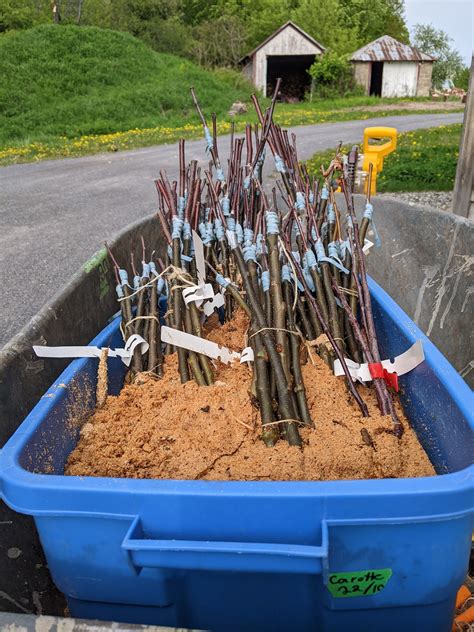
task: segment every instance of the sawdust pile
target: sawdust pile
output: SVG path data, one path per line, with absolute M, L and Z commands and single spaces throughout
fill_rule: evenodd
M 364 418 L 348 393 L 342 378 L 336 378 L 318 355 L 302 367 L 314 429 L 301 428 L 304 448 L 291 447 L 283 439 L 272 448 L 267 448 L 259 438 L 260 430 L 259 413 L 250 401 L 251 370 L 245 365 L 217 366 L 215 386 L 201 388 L 193 381 L 180 384 L 176 354 L 166 358 L 164 378 L 157 380 L 143 375 L 137 384 L 125 385 L 118 397 L 109 396 L 103 408 L 96 411 L 83 426 L 79 443 L 69 457 L 65 473 L 71 475 L 148 478 L 227 480 L 326 480 L 411 477 L 435 475 L 434 469 L 399 406 L 399 412 L 405 431 L 401 441 L 390 433 L 391 419 L 380 415 L 373 390 L 363 387 L 360 391 L 369 408 L 370 418 Z M 209 339 L 237 350 L 246 346 L 247 319 L 243 312 L 238 312 L 234 320 L 220 327 L 213 321 L 214 328 L 206 333 Z

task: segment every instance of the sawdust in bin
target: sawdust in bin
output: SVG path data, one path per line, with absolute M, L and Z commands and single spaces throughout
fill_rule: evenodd
M 291 447 L 283 439 L 270 449 L 259 439 L 260 429 L 259 414 L 250 401 L 251 371 L 247 365 L 217 366 L 215 386 L 200 387 L 193 381 L 181 385 L 178 371 L 176 354 L 166 357 L 164 378 L 158 380 L 144 376 L 140 383 L 125 385 L 118 397 L 109 396 L 103 408 L 96 411 L 83 427 L 79 443 L 69 457 L 65 473 L 71 475 L 146 478 L 226 480 L 326 480 L 411 477 L 434 475 L 434 470 L 399 405 L 398 410 L 405 429 L 401 440 L 382 430 L 391 428 L 391 419 L 380 415 L 373 390 L 361 387 L 361 392 L 369 408 L 370 417 L 364 418 L 348 393 L 342 378 L 336 378 L 318 355 L 302 367 L 314 429 L 300 428 L 304 448 Z M 221 326 L 213 318 L 206 327 L 206 337 L 237 351 L 246 346 L 247 318 L 240 310 L 231 322 Z

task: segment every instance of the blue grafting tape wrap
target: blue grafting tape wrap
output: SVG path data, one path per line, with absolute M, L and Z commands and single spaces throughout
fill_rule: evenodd
M 322 239 L 324 239 L 327 237 L 328 231 L 328 223 L 325 221 L 324 221 L 321 226 L 320 234 L 321 234 Z
M 171 245 L 168 245 L 167 248 L 167 254 L 170 260 L 171 262 L 172 260 L 172 250 Z
M 187 239 L 191 240 L 192 238 L 192 232 L 190 223 L 186 220 L 187 221 L 183 221 L 183 239 Z
M 139 289 L 141 277 L 139 275 L 135 275 L 134 278 L 133 283 L 133 287 L 134 291 L 137 291 Z
M 312 190 L 310 190 L 309 195 L 309 200 L 310 204 L 313 204 L 314 200 L 314 194 Z
M 150 271 L 150 275 L 157 276 L 158 274 L 157 272 L 155 263 L 152 261 L 151 260 L 148 264 L 148 266 Z
M 230 215 L 227 220 L 227 227 L 231 232 L 235 232 L 236 221 L 234 216 Z
M 336 216 L 333 205 L 330 201 L 327 206 L 327 221 L 330 223 L 334 223 L 336 220 Z
M 315 241 L 317 239 L 317 235 L 316 230 L 314 226 L 312 226 L 311 229 L 311 236 L 313 241 Z
M 176 215 L 172 217 L 172 239 L 180 239 L 183 226 L 184 223 L 182 219 L 181 219 Z
M 217 168 L 216 171 L 216 179 L 221 182 L 225 182 L 225 176 L 223 171 L 222 168 Z
M 230 281 L 225 278 L 222 274 L 218 273 L 217 273 L 215 277 L 216 282 L 221 286 L 221 287 L 226 288 L 230 285 Z
M 230 213 L 230 201 L 228 197 L 226 196 L 221 199 L 221 205 L 223 212 L 224 216 L 228 216 Z
M 296 197 L 295 206 L 298 211 L 303 212 L 305 211 L 305 206 L 306 208 L 305 201 L 305 197 L 303 193 L 299 191 L 296 192 Z
M 326 184 L 324 184 L 321 193 L 321 200 L 327 200 L 329 197 L 329 190 Z
M 286 281 L 291 282 L 291 278 L 290 269 L 289 265 L 285 264 L 283 264 L 281 270 L 281 280 L 282 282 Z
M 178 205 L 177 209 L 178 215 L 182 220 L 184 217 L 184 212 L 186 204 L 186 197 L 180 196 L 178 199 Z
M 235 231 L 238 243 L 241 244 L 243 243 L 243 230 L 241 224 L 237 222 L 235 226 Z
M 265 292 L 269 291 L 270 287 L 270 273 L 268 270 L 264 270 L 261 274 L 261 283 L 263 291 Z
M 328 245 L 328 250 L 329 262 L 336 267 L 345 274 L 349 274 L 349 270 L 346 269 L 340 259 L 337 244 L 334 242 L 330 242 Z
M 223 224 L 220 218 L 216 218 L 214 222 L 214 229 L 216 238 L 219 242 L 225 240 L 225 231 L 223 225 Z
M 208 226 L 206 222 L 201 222 L 199 225 L 199 230 L 202 241 L 205 246 L 209 246 L 212 241 L 212 233 L 210 234 L 208 230 Z
M 165 281 L 163 277 L 161 277 L 158 279 L 157 286 L 157 291 L 158 295 L 160 295 L 165 287 Z
M 313 251 L 309 249 L 307 249 L 304 254 L 303 257 L 303 263 L 304 267 L 310 268 L 312 267 L 316 267 L 317 264 L 316 257 Z
M 301 258 L 299 252 L 300 251 L 292 251 L 292 255 L 294 260 L 298 263 L 301 263 Z
M 246 262 L 251 261 L 255 261 L 256 263 L 256 245 L 251 243 L 252 244 L 246 245 L 244 246 L 242 250 L 244 259 Z
M 257 256 L 259 256 L 266 252 L 265 244 L 263 238 L 263 233 L 258 233 L 256 239 L 257 252 Z
M 267 234 L 279 234 L 279 219 L 278 214 L 274 211 L 267 211 L 265 216 L 267 225 Z
M 266 154 L 266 150 L 267 149 L 263 148 L 256 162 L 256 166 L 257 168 L 261 168 L 262 167 L 265 160 Z
M 120 283 L 116 285 L 116 293 L 118 298 L 124 298 L 124 294 L 122 286 Z
M 249 228 L 245 228 L 243 229 L 244 241 L 246 245 L 252 243 L 254 234 L 253 230 Z
M 277 154 L 275 154 L 274 157 L 276 170 L 281 173 L 285 173 L 286 171 L 286 167 L 282 158 Z
M 127 271 L 123 269 L 119 269 L 119 272 L 118 270 L 120 281 L 122 286 L 127 285 L 128 285 L 128 276 Z
M 245 190 L 249 189 L 251 180 L 250 175 L 249 175 L 245 177 L 243 184 L 243 186 Z
M 304 265 L 302 270 L 305 281 L 309 288 L 311 292 L 315 293 L 315 286 L 310 272 L 310 268 L 306 265 Z M 301 287 L 302 291 L 305 288 Z
M 210 152 L 213 148 L 214 147 L 212 134 L 207 126 L 204 126 L 204 134 L 206 142 L 206 152 Z
M 367 201 L 363 217 L 368 219 L 371 223 L 372 230 L 374 235 L 374 241 L 377 248 L 381 246 L 381 240 L 376 227 L 373 217 L 373 205 Z
M 148 278 L 150 277 L 150 273 L 151 267 L 150 269 L 150 264 L 143 261 L 142 262 L 142 277 L 140 278 Z
M 190 263 L 193 259 L 193 257 L 187 255 L 181 254 L 181 260 L 185 262 Z

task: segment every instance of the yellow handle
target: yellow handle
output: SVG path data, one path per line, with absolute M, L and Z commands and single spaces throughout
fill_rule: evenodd
M 369 127 L 364 129 L 363 154 L 364 155 L 362 167 L 363 171 L 368 171 L 370 163 L 373 165 L 373 169 L 371 189 L 371 193 L 375 195 L 376 189 L 376 181 L 378 172 L 382 171 L 383 167 L 383 158 L 395 150 L 397 145 L 397 129 L 389 127 Z M 369 144 L 369 139 L 377 139 L 390 138 L 387 142 L 380 145 L 373 144 Z

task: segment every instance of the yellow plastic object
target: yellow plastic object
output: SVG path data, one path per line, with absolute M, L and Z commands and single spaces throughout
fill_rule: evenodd
M 362 170 L 368 172 L 370 163 L 373 163 L 373 168 L 370 194 L 376 194 L 376 182 L 378 173 L 382 171 L 383 167 L 383 161 L 385 157 L 396 149 L 397 143 L 397 129 L 389 127 L 369 127 L 364 129 L 363 156 Z M 389 141 L 380 145 L 371 143 L 370 145 L 368 140 L 378 140 L 389 137 Z M 367 179 L 365 186 L 367 188 Z

